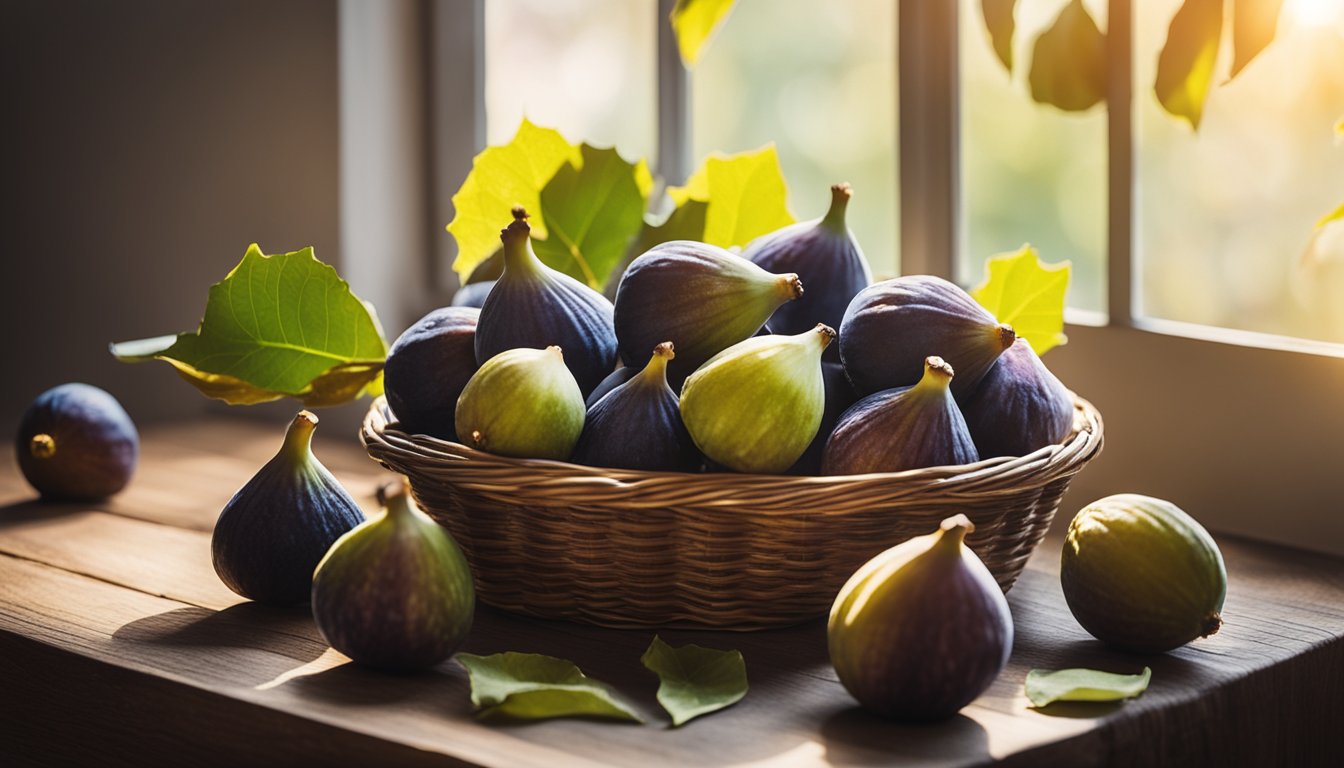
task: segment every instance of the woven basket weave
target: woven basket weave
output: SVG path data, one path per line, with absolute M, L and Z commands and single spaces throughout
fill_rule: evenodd
M 369 454 L 389 469 L 407 475 L 420 507 L 448 528 L 468 556 L 481 601 L 510 612 L 614 627 L 689 626 L 749 630 L 793 624 L 825 615 L 842 583 L 871 556 L 912 536 L 931 533 L 946 516 L 964 512 L 977 527 L 967 540 L 1006 592 L 1049 526 L 1070 479 L 1102 448 L 1102 417 L 1087 401 L 1075 398 L 1075 430 L 1064 442 L 1019 458 L 999 458 L 963 466 L 845 477 L 798 477 L 711 473 L 660 473 L 588 467 L 563 462 L 499 457 L 456 443 L 400 431 L 381 399 L 369 411 L 360 434 Z

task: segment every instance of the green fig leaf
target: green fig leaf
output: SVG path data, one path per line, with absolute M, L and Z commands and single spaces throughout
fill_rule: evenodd
M 253 404 L 292 396 L 310 406 L 334 405 L 381 391 L 381 373 L 387 349 L 371 306 L 357 298 L 332 267 L 316 260 L 312 248 L 268 257 L 255 243 L 248 248 L 242 261 L 220 282 L 211 287 L 204 315 L 197 331 L 110 345 L 112 353 L 125 363 L 155 359 L 165 361 L 205 395 L 234 404 Z
M 675 240 L 701 240 L 704 234 L 707 204 L 699 200 L 689 199 L 680 205 L 660 224 L 652 224 L 646 221 L 631 249 L 637 255 L 659 244 Z
M 1319 230 L 1332 222 L 1340 220 L 1344 220 L 1344 203 L 1342 203 L 1332 211 L 1319 219 L 1316 223 L 1314 229 Z
M 736 0 L 677 0 L 669 18 L 670 23 L 677 39 L 679 51 L 684 65 L 688 68 L 693 68 L 712 37 L 734 6 Z
M 1240 73 L 1242 69 L 1274 39 L 1277 29 L 1277 23 L 1283 0 L 1233 0 L 1232 30 L 1233 46 L 1233 63 L 1229 77 L 1229 81 Z
M 605 718 L 641 722 L 641 718 L 617 700 L 605 685 L 586 676 L 572 662 L 545 655 L 511 652 L 487 656 L 459 653 L 455 657 L 469 673 L 472 701 L 481 719 L 533 720 L 573 716 Z
M 545 219 L 537 214 L 541 207 L 541 191 L 566 163 L 582 168 L 583 160 L 580 147 L 570 144 L 558 131 L 537 126 L 524 118 L 514 138 L 505 145 L 488 147 L 474 158 L 472 168 L 459 191 L 451 197 L 456 214 L 447 228 L 457 243 L 458 253 L 452 267 L 464 282 L 478 265 L 488 259 L 499 247 L 499 233 L 512 219 L 512 207 L 523 206 L 533 217 L 531 224 L 534 241 L 548 238 Z
M 1025 692 L 1033 707 L 1041 708 L 1057 701 L 1096 702 L 1116 701 L 1136 697 L 1147 689 L 1151 676 L 1151 668 L 1145 667 L 1141 673 L 1136 675 L 1117 674 L 1081 668 L 1054 670 L 1033 669 L 1028 672 L 1025 683 Z
M 1066 111 L 1084 111 L 1105 99 L 1107 83 L 1106 39 L 1080 0 L 1070 0 L 1049 28 L 1036 40 L 1028 79 L 1032 97 L 1037 102 L 1051 105 Z
M 1014 14 L 1017 0 L 981 0 L 982 14 L 991 39 L 993 50 L 1006 69 L 1011 73 L 1013 68 L 1013 38 L 1015 31 L 1015 21 Z
M 1012 326 L 1019 337 L 1025 337 L 1039 356 L 1068 340 L 1063 331 L 1065 299 L 1071 271 L 1071 261 L 1048 264 L 1041 261 L 1036 250 L 1028 244 L 1017 251 L 995 255 L 986 260 L 986 280 L 971 290 L 971 296 L 1001 322 Z
M 706 202 L 704 231 L 701 238 L 704 242 L 722 247 L 743 246 L 756 237 L 773 231 L 797 221 L 787 207 L 787 185 L 783 176 L 775 146 L 770 144 L 760 149 L 732 155 L 715 153 L 707 157 L 703 165 L 680 187 L 671 187 L 666 191 L 679 208 L 691 199 Z
M 696 717 L 723 709 L 741 700 L 747 694 L 748 686 L 744 659 L 738 650 L 725 651 L 690 645 L 673 648 L 656 636 L 641 658 L 643 665 L 659 677 L 658 701 L 672 718 L 673 726 L 679 726 Z
M 1167 39 L 1159 56 L 1155 92 L 1160 103 L 1169 114 L 1187 120 L 1193 129 L 1198 129 L 1205 101 L 1210 89 L 1220 46 L 1223 18 L 1223 0 L 1186 0 L 1174 15 L 1169 27 Z

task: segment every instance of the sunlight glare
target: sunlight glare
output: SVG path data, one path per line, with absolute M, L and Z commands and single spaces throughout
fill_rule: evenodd
M 1289 17 L 1298 25 L 1309 27 L 1323 27 L 1333 25 L 1344 19 L 1344 0 L 1288 0 L 1286 10 Z

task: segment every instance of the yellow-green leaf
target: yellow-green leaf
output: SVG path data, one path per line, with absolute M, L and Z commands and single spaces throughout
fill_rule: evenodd
M 1147 688 L 1151 678 L 1151 668 L 1146 667 L 1137 675 L 1117 674 L 1088 669 L 1041 670 L 1035 669 L 1029 671 L 1024 685 L 1025 693 L 1034 707 L 1041 708 L 1057 701 L 1092 702 L 1102 702 L 1115 701 L 1138 696 Z
M 1334 132 L 1337 138 L 1344 139 L 1344 117 L 1342 117 L 1334 124 Z
M 775 146 L 771 144 L 758 150 L 729 155 L 715 153 L 688 179 L 685 186 L 668 188 L 668 194 L 679 207 L 689 200 L 706 202 L 704 231 L 702 238 L 705 242 L 723 247 L 742 246 L 754 238 L 795 222 L 795 218 L 787 207 L 787 185 L 783 176 Z
M 1186 119 L 1194 129 L 1198 129 L 1205 101 L 1210 89 L 1220 46 L 1223 16 L 1223 0 L 1185 0 L 1172 19 L 1166 41 L 1159 56 L 1155 92 L 1160 103 L 1166 111 L 1174 116 Z
M 460 652 L 454 657 L 468 671 L 471 687 L 471 698 L 479 717 L 518 720 L 532 720 L 574 716 L 598 717 L 641 722 L 640 717 L 616 699 L 607 686 L 586 676 L 570 661 L 538 654 L 507 652 L 484 656 Z
M 677 0 L 669 18 L 670 23 L 676 36 L 681 57 L 687 68 L 694 67 L 707 44 L 734 6 L 736 0 Z
M 1341 203 L 1338 207 L 1318 220 L 1315 225 L 1315 229 L 1319 230 L 1334 221 L 1344 220 L 1344 203 Z
M 1041 261 L 1036 250 L 1025 244 L 1019 251 L 995 255 L 986 260 L 986 280 L 970 292 L 972 296 L 1001 322 L 1012 326 L 1019 337 L 1026 338 L 1038 356 L 1066 342 L 1067 338 L 1063 332 L 1065 299 L 1071 271 L 1071 261 L 1048 264 Z
M 1013 39 L 1015 31 L 1015 19 L 1014 14 L 1017 0 L 982 0 L 982 13 L 995 53 L 1006 69 L 1011 72 L 1013 68 Z
M 580 148 L 569 143 L 556 130 L 539 127 L 524 118 L 514 138 L 508 144 L 487 148 L 475 157 L 472 168 L 462 186 L 452 199 L 456 214 L 447 228 L 457 242 L 458 254 L 452 266 L 464 282 L 476 267 L 490 257 L 499 247 L 499 231 L 512 221 L 511 208 L 522 206 L 535 216 L 531 222 L 534 240 L 547 238 L 546 223 L 536 214 L 541 207 L 541 191 L 567 162 L 581 168 L 583 161 Z
M 1274 39 L 1277 28 L 1277 23 L 1283 0 L 1233 0 L 1232 32 L 1233 42 L 1233 62 L 1229 80 L 1237 76 L 1244 67 Z
M 1035 42 L 1032 61 L 1028 79 L 1033 100 L 1068 111 L 1083 111 L 1105 99 L 1107 74 L 1105 37 L 1080 0 L 1070 0 L 1052 24 Z
M 656 636 L 641 658 L 643 665 L 661 679 L 656 698 L 671 717 L 675 728 L 694 718 L 726 708 L 744 698 L 748 689 L 746 670 L 742 654 L 735 650 L 718 650 L 695 645 L 687 645 L 673 648 Z

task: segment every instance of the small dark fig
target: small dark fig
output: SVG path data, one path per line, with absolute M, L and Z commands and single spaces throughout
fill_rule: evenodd
M 384 367 L 384 388 L 388 404 L 405 431 L 425 434 L 448 440 L 457 440 L 454 425 L 456 404 L 463 388 L 477 369 L 474 342 L 479 310 L 471 307 L 446 307 L 432 311 L 401 334 L 390 348 Z
M 835 332 L 823 324 L 798 335 L 753 337 L 729 347 L 712 358 L 685 380 L 680 399 L 682 417 L 695 443 L 710 461 L 740 472 L 776 474 L 784 472 L 797 461 L 817 433 L 823 415 L 825 400 L 821 358 L 825 348 L 835 338 Z
M 828 624 L 829 657 L 843 686 L 867 709 L 897 721 L 926 722 L 947 719 L 984 692 L 1001 672 L 1011 652 L 1014 630 L 1008 603 L 988 569 L 963 540 L 975 527 L 960 513 L 943 521 L 938 532 L 909 540 L 879 554 L 858 569 L 840 591 L 832 607 Z
M 139 446 L 138 432 L 127 413 L 113 396 L 100 388 L 80 383 L 68 383 L 46 390 L 32 402 L 22 416 L 15 439 L 15 454 L 22 474 L 43 499 L 55 501 L 87 501 L 105 498 L 122 490 L 130 480 L 137 462 Z
M 845 475 L 903 471 L 928 467 L 975 463 L 979 457 L 962 415 L 950 391 L 954 375 L 952 367 L 940 358 L 933 356 L 926 359 L 924 376 L 913 386 L 884 390 L 861 399 L 841 416 L 824 449 L 821 471 L 828 475 Z
M 451 306 L 458 307 L 468 307 L 481 308 L 496 282 L 494 279 L 485 281 L 465 284 L 455 292 L 451 300 Z
M 301 411 L 290 424 L 280 451 L 243 486 L 224 507 L 214 527 L 211 544 L 214 569 L 224 583 L 237 594 L 264 604 L 285 605 L 301 604 L 309 599 L 314 569 L 334 542 L 364 520 L 364 515 L 348 493 L 312 453 L 311 442 L 318 418 L 309 411 Z
M 501 456 L 567 460 L 582 431 L 585 418 L 584 398 L 574 377 L 564 363 L 564 355 L 559 347 L 552 346 L 543 350 L 522 348 L 505 351 L 486 361 L 467 384 L 458 400 L 456 411 L 456 430 L 463 444 Z
M 540 349 L 549 346 L 557 346 L 564 350 L 565 361 L 585 396 L 615 367 L 617 350 L 612 304 L 598 292 L 541 262 L 532 249 L 526 211 L 514 208 L 515 219 L 502 233 L 504 270 L 482 306 L 475 340 L 476 360 L 481 364 L 505 350 L 523 347 Z
M 921 378 L 925 357 L 938 354 L 959 372 L 952 391 L 959 399 L 971 391 L 998 358 L 1016 339 L 1012 328 L 999 322 L 957 285 L 941 278 L 927 275 L 910 275 L 880 282 L 861 291 L 850 304 L 840 328 L 840 357 L 860 397 L 887 389 L 912 385 Z
M 747 260 L 718 247 L 694 241 L 668 241 L 652 248 L 632 261 L 619 284 L 615 306 L 615 320 L 622 359 L 626 365 L 641 366 L 647 358 L 649 348 L 670 339 L 677 349 L 677 359 L 669 366 L 668 379 L 674 390 L 679 389 L 683 380 L 713 356 L 732 345 L 753 336 L 780 305 L 803 296 L 803 287 L 796 274 L 771 274 Z
M 361 665 L 392 672 L 405 672 L 429 668 L 451 656 L 464 641 L 473 623 L 475 601 L 472 574 L 465 558 L 447 530 L 416 508 L 400 483 L 386 494 L 383 513 L 366 521 L 337 540 L 319 564 L 312 579 L 311 600 L 314 618 L 321 634 L 332 647 Z
M 981 458 L 1026 455 L 1046 446 L 1060 443 L 1071 433 L 1074 417 L 1073 397 L 1057 377 L 1049 371 L 1025 339 L 1019 338 L 995 363 L 972 392 L 962 400 L 962 412 Z
M 853 191 L 848 183 L 831 186 L 832 200 L 826 215 L 814 220 L 793 224 L 757 238 L 747 245 L 741 255 L 770 272 L 795 272 L 806 289 L 805 295 L 796 301 L 785 303 L 776 310 L 770 321 L 778 333 L 791 334 L 807 331 L 819 322 L 839 329 L 850 300 L 872 282 L 870 268 L 859 245 L 846 225 L 845 212 Z M 839 349 L 838 345 L 827 349 L 826 359 L 839 362 Z
M 791 475 L 820 475 L 822 471 L 822 459 L 825 446 L 841 415 L 856 402 L 857 398 L 843 368 L 839 363 L 823 362 L 822 368 L 825 396 L 825 402 L 821 423 L 815 436 L 802 456 L 787 472 Z
M 640 368 L 628 366 L 621 366 L 606 376 L 592 392 L 588 394 L 585 400 L 585 407 L 590 409 L 606 394 L 628 381 L 640 372 Z
M 655 347 L 647 365 L 627 382 L 616 387 L 588 409 L 582 434 L 575 448 L 572 461 L 584 465 L 651 471 L 694 472 L 701 464 L 700 455 L 682 421 L 677 394 L 672 391 L 666 380 L 666 368 L 675 355 L 672 342 L 665 342 Z

